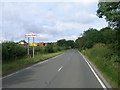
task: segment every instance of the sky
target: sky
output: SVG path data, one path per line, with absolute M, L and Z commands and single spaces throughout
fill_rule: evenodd
M 33 33 L 37 34 L 37 37 L 35 37 L 35 42 L 56 42 L 56 41 L 61 39 L 72 40 L 76 40 L 82 33 L 90 28 L 95 28 L 99 30 L 102 28 L 107 26 L 108 25 L 105 19 L 98 18 L 96 15 L 96 11 L 98 8 L 98 1 L 96 0 L 89 0 L 89 2 L 86 0 L 81 0 L 80 2 L 76 1 L 56 2 L 57 1 L 47 2 L 49 1 L 44 2 L 32 1 L 33 0 L 28 1 L 28 0 L 25 2 L 25 0 L 20 2 L 14 0 L 14 1 L 9 2 L 6 0 L 6 3 L 5 1 L 1 3 L 0 4 L 0 30 L 2 30 L 2 32 L 0 32 L 1 36 L 0 35 L 0 40 L 5 41 L 13 41 L 17 42 L 21 40 L 26 40 L 27 42 L 27 38 L 25 38 L 25 34 Z M 32 42 L 32 37 L 31 40 Z

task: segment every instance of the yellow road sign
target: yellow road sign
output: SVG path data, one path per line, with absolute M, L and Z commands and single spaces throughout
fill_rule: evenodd
M 30 43 L 29 46 L 37 46 L 37 43 Z

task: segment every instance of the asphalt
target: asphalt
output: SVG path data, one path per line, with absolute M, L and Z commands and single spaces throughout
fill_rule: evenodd
M 5 88 L 103 88 L 99 81 L 94 74 L 85 60 L 82 56 L 78 51 L 78 50 L 73 49 L 63 54 L 47 60 L 43 62 L 38 63 L 25 69 L 21 71 L 19 71 L 15 73 L 5 77 L 2 80 L 2 87 Z

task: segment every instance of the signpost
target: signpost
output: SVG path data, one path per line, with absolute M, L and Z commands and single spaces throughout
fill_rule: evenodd
M 29 46 L 37 46 L 37 43 L 30 43 Z
M 29 57 L 29 46 L 32 46 L 33 48 L 33 59 L 34 57 L 34 46 L 38 46 L 34 43 L 34 39 L 37 35 L 38 34 L 32 33 L 28 34 L 24 34 L 26 35 L 24 36 L 28 38 L 28 55 Z M 32 38 L 33 38 L 33 43 L 31 44 L 29 44 L 30 39 L 29 41 L 29 39 Z
M 28 57 L 29 55 L 29 36 L 28 38 Z
M 34 45 L 33 47 L 33 59 L 34 57 Z M 34 42 L 34 36 L 33 38 L 33 44 Z

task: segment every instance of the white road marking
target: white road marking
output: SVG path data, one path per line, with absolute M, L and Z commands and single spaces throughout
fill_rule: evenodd
M 84 56 L 78 51 L 80 54 L 81 55 L 82 55 L 82 56 L 92 71 L 93 73 L 96 77 L 99 82 L 104 89 L 107 90 L 106 86 L 104 84 L 100 78 L 98 76 L 91 65 L 89 63 Z
M 11 76 L 21 72 L 25 70 L 29 69 L 33 67 L 44 63 L 48 61 L 50 61 L 50 59 L 54 59 L 53 60 L 58 57 L 64 55 L 62 54 L 66 54 L 64 53 L 59 55 L 58 55 L 47 60 L 39 62 L 40 63 L 35 64 L 24 69 L 18 71 L 14 73 L 8 75 L 1 78 L 0 79 L 0 80 Z
M 62 66 L 57 70 L 59 71 L 64 67 Z

